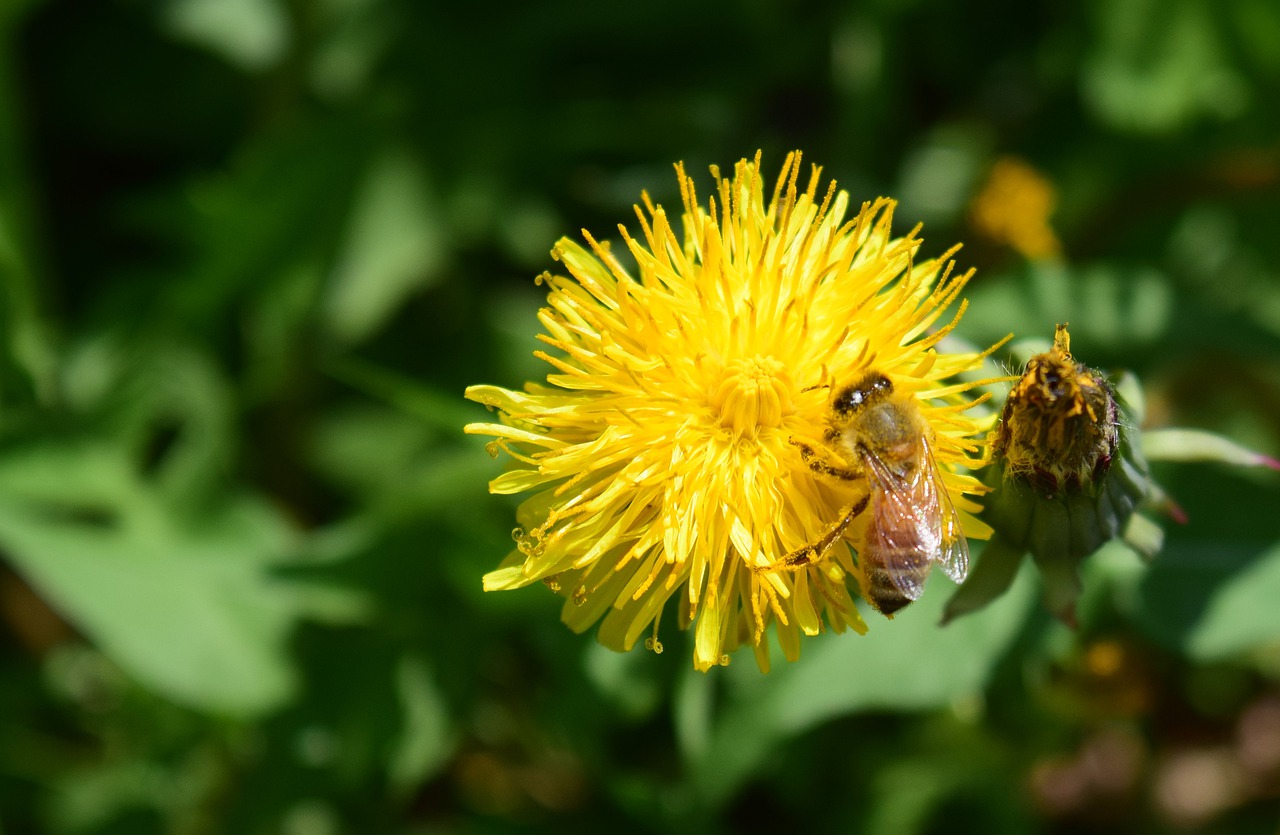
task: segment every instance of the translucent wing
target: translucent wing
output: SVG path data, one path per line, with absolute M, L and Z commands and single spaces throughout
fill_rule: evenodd
M 909 471 L 897 470 L 871 451 L 864 451 L 863 459 L 873 487 L 872 520 L 868 527 L 866 546 L 877 555 L 894 587 L 908 599 L 914 601 L 921 597 L 931 563 L 937 555 L 942 538 L 939 511 L 939 494 L 933 476 L 923 455 Z
M 941 472 L 934 459 L 930 445 L 924 440 L 925 469 L 930 477 L 937 500 L 940 515 L 941 535 L 935 559 L 939 562 L 945 573 L 956 583 L 961 583 L 967 575 L 969 564 L 969 552 L 966 538 L 963 533 L 958 513 L 941 478 Z

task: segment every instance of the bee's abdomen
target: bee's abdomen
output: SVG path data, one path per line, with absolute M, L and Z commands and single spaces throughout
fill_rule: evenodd
M 921 587 L 929 573 L 930 564 L 921 552 L 905 549 L 901 552 L 879 555 L 867 555 L 864 571 L 867 587 L 867 600 L 878 611 L 887 616 L 891 616 L 913 602 L 913 598 L 906 596 L 894 580 L 894 574 L 912 576 Z M 892 573 L 885 566 L 887 562 L 896 566 Z

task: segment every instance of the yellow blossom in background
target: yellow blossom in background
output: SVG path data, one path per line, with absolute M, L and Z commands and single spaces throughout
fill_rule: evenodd
M 1060 253 L 1061 245 L 1048 220 L 1056 205 L 1056 195 L 1052 183 L 1025 161 L 1006 156 L 994 164 L 982 189 L 970 204 L 970 220 L 975 230 L 992 241 L 1009 246 L 1026 257 L 1034 259 L 1054 256 Z
M 489 485 L 494 494 L 533 493 L 518 509 L 515 550 L 483 580 L 486 590 L 514 589 L 540 581 L 566 597 L 562 619 L 579 632 L 600 621 L 599 641 L 625 651 L 652 629 L 646 644 L 660 652 L 656 631 L 669 602 L 681 627 L 695 629 L 694 665 L 701 670 L 728 662 L 728 653 L 749 642 L 762 669 L 769 669 L 767 627 L 773 624 L 786 657 L 798 658 L 800 638 L 824 629 L 866 631 L 850 593 L 861 581 L 853 554 L 839 543 L 811 565 L 776 571 L 783 557 L 821 538 L 868 486 L 822 477 L 807 466 L 793 438 L 823 438 L 833 388 L 874 367 L 917 398 L 944 481 L 968 537 L 986 537 L 990 530 L 972 515 L 981 508 L 969 497 L 985 490 L 967 470 L 985 463 L 988 421 L 965 412 L 970 385 L 954 378 L 979 366 L 986 352 L 940 353 L 936 346 L 964 310 L 961 304 L 947 326 L 930 330 L 955 301 L 969 276 L 950 276 L 952 250 L 937 259 L 915 262 L 918 237 L 891 238 L 892 200 L 881 199 L 850 212 L 848 194 L 822 185 L 817 166 L 802 186 L 800 154 L 791 154 L 771 188 L 762 179 L 759 159 L 738 162 L 730 179 L 713 169 L 714 193 L 700 204 L 693 179 L 676 166 L 684 207 L 679 228 L 644 194 L 636 236 L 619 226 L 624 254 L 584 232 L 587 247 L 563 238 L 551 253 L 568 274 L 541 276 L 549 291 L 540 319 L 552 374 L 518 392 L 488 385 L 468 388 L 467 397 L 497 410 L 502 422 L 470 424 L 466 432 L 492 436 L 491 452 L 506 451 L 512 466 Z M 857 550 L 866 524 L 851 525 L 843 541 Z

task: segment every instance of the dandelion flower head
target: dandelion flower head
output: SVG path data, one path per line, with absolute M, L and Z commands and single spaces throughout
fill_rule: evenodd
M 514 391 L 487 385 L 469 387 L 467 397 L 495 409 L 501 421 L 471 424 L 466 432 L 492 436 L 491 453 L 506 452 L 512 465 L 489 485 L 494 494 L 532 493 L 517 510 L 516 549 L 483 580 L 486 590 L 514 589 L 540 581 L 565 596 L 562 619 L 579 632 L 599 622 L 598 639 L 608 647 L 628 651 L 647 631 L 646 646 L 661 652 L 657 628 L 670 603 L 680 627 L 694 629 L 694 664 L 700 671 L 727 662 L 732 650 L 749 643 L 762 670 L 769 666 L 769 626 L 789 660 L 798 657 L 801 638 L 824 630 L 866 632 L 852 596 L 862 583 L 854 555 L 867 526 L 855 523 L 825 557 L 797 571 L 768 571 L 785 555 L 821 538 L 867 486 L 823 478 L 807 465 L 793 440 L 823 438 L 833 388 L 874 367 L 917 398 L 944 483 L 968 537 L 989 536 L 971 497 L 985 490 L 968 471 L 985 463 L 988 421 L 971 413 L 971 383 L 957 382 L 957 375 L 977 368 L 989 351 L 942 352 L 938 344 L 959 319 L 965 304 L 954 305 L 969 275 L 952 275 L 951 254 L 916 262 L 918 228 L 902 238 L 891 238 L 892 201 L 882 198 L 851 211 L 848 195 L 822 183 L 816 165 L 802 186 L 800 154 L 788 155 L 772 188 L 762 179 L 760 155 L 738 163 L 729 178 L 713 167 L 714 193 L 702 204 L 682 165 L 676 167 L 684 208 L 678 227 L 646 193 L 637 209 L 639 235 L 619 226 L 623 254 L 584 231 L 586 246 L 562 238 L 551 253 L 567 272 L 539 277 L 550 290 L 539 316 L 547 349 L 536 354 L 553 368 L 545 380 Z
M 1006 244 L 1029 259 L 1051 258 L 1060 254 L 1061 245 L 1049 221 L 1056 205 L 1056 193 L 1051 181 L 1026 162 L 1012 157 L 1005 157 L 996 161 L 989 174 L 986 183 L 970 205 L 970 219 L 977 232 L 997 243 Z
M 1006 475 L 1027 480 L 1051 495 L 1061 488 L 1078 489 L 1105 475 L 1119 446 L 1120 410 L 1106 376 L 1075 360 L 1070 351 L 1070 338 L 1066 323 L 1056 327 L 1053 348 L 1030 359 L 1024 373 L 1009 393 L 992 446 L 994 454 L 1004 459 Z

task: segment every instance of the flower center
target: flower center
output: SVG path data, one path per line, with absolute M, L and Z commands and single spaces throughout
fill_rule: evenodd
M 725 368 L 722 379 L 712 393 L 711 404 L 717 411 L 720 424 L 738 434 L 754 434 L 761 428 L 779 426 L 784 416 L 792 411 L 791 393 L 793 384 L 786 367 L 773 357 L 757 357 L 733 360 Z

